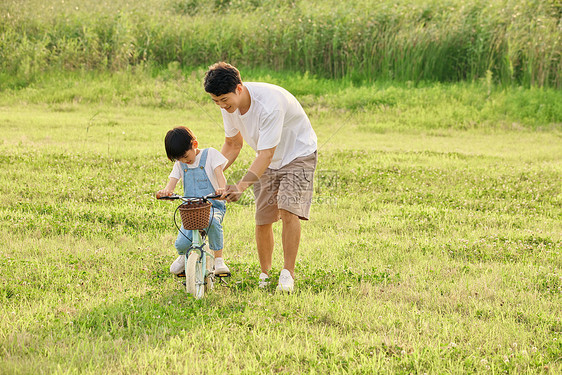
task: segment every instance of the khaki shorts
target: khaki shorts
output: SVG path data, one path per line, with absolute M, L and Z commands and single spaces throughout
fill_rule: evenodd
M 254 183 L 254 190 L 256 209 L 255 219 L 257 225 L 262 225 L 274 223 L 280 218 L 279 210 L 283 209 L 296 215 L 302 220 L 308 220 L 312 201 L 313 191 L 313 179 L 317 161 L 317 152 L 307 156 L 296 158 L 288 164 L 279 169 L 272 169 L 268 168 L 255 185 Z

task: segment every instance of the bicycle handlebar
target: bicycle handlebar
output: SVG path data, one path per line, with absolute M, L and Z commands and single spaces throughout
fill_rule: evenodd
M 176 194 L 173 194 L 169 196 L 159 196 L 157 193 L 156 198 L 160 200 L 175 200 L 180 199 L 184 201 L 197 200 L 202 200 L 206 201 L 209 199 L 216 199 L 221 197 L 221 195 L 211 194 L 206 196 L 200 197 L 194 197 L 180 196 Z

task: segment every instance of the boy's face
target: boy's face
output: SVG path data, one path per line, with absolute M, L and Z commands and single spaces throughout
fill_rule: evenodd
M 209 94 L 214 102 L 223 109 L 230 113 L 234 113 L 238 109 L 240 105 L 241 94 L 242 90 L 242 86 L 238 85 L 233 93 L 229 93 L 218 96 L 213 94 Z
M 186 164 L 192 164 L 194 163 L 196 159 L 196 155 L 198 154 L 198 142 L 195 138 L 193 141 L 192 139 L 192 147 L 188 151 L 187 150 L 183 156 L 177 159 L 179 161 Z
M 176 160 L 178 160 L 183 163 L 188 164 L 193 164 L 195 161 L 197 152 L 196 154 L 196 148 L 191 148 L 190 150 L 186 151 L 186 153 L 181 157 Z

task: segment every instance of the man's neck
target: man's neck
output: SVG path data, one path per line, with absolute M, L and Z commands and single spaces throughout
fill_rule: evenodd
M 251 97 L 249 92 L 245 86 L 242 86 L 242 91 L 241 96 L 242 94 L 242 99 L 238 108 L 241 115 L 243 115 L 247 113 L 250 108 L 251 104 Z

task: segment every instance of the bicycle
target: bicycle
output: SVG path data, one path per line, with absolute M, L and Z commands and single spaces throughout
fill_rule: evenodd
M 221 195 L 209 195 L 202 197 L 185 197 L 174 194 L 170 196 L 155 196 L 160 200 L 181 200 L 182 202 L 176 209 L 174 213 L 174 223 L 179 232 L 180 228 L 176 221 L 177 213 L 179 210 L 183 226 L 187 230 L 191 231 L 191 244 L 185 255 L 185 259 L 186 291 L 197 299 L 203 298 L 205 293 L 209 291 L 213 288 L 214 280 L 215 276 L 222 280 L 226 275 L 214 275 L 214 254 L 211 253 L 206 242 L 206 234 L 205 230 L 212 222 L 212 217 L 211 212 L 212 206 L 209 199 L 219 198 Z

